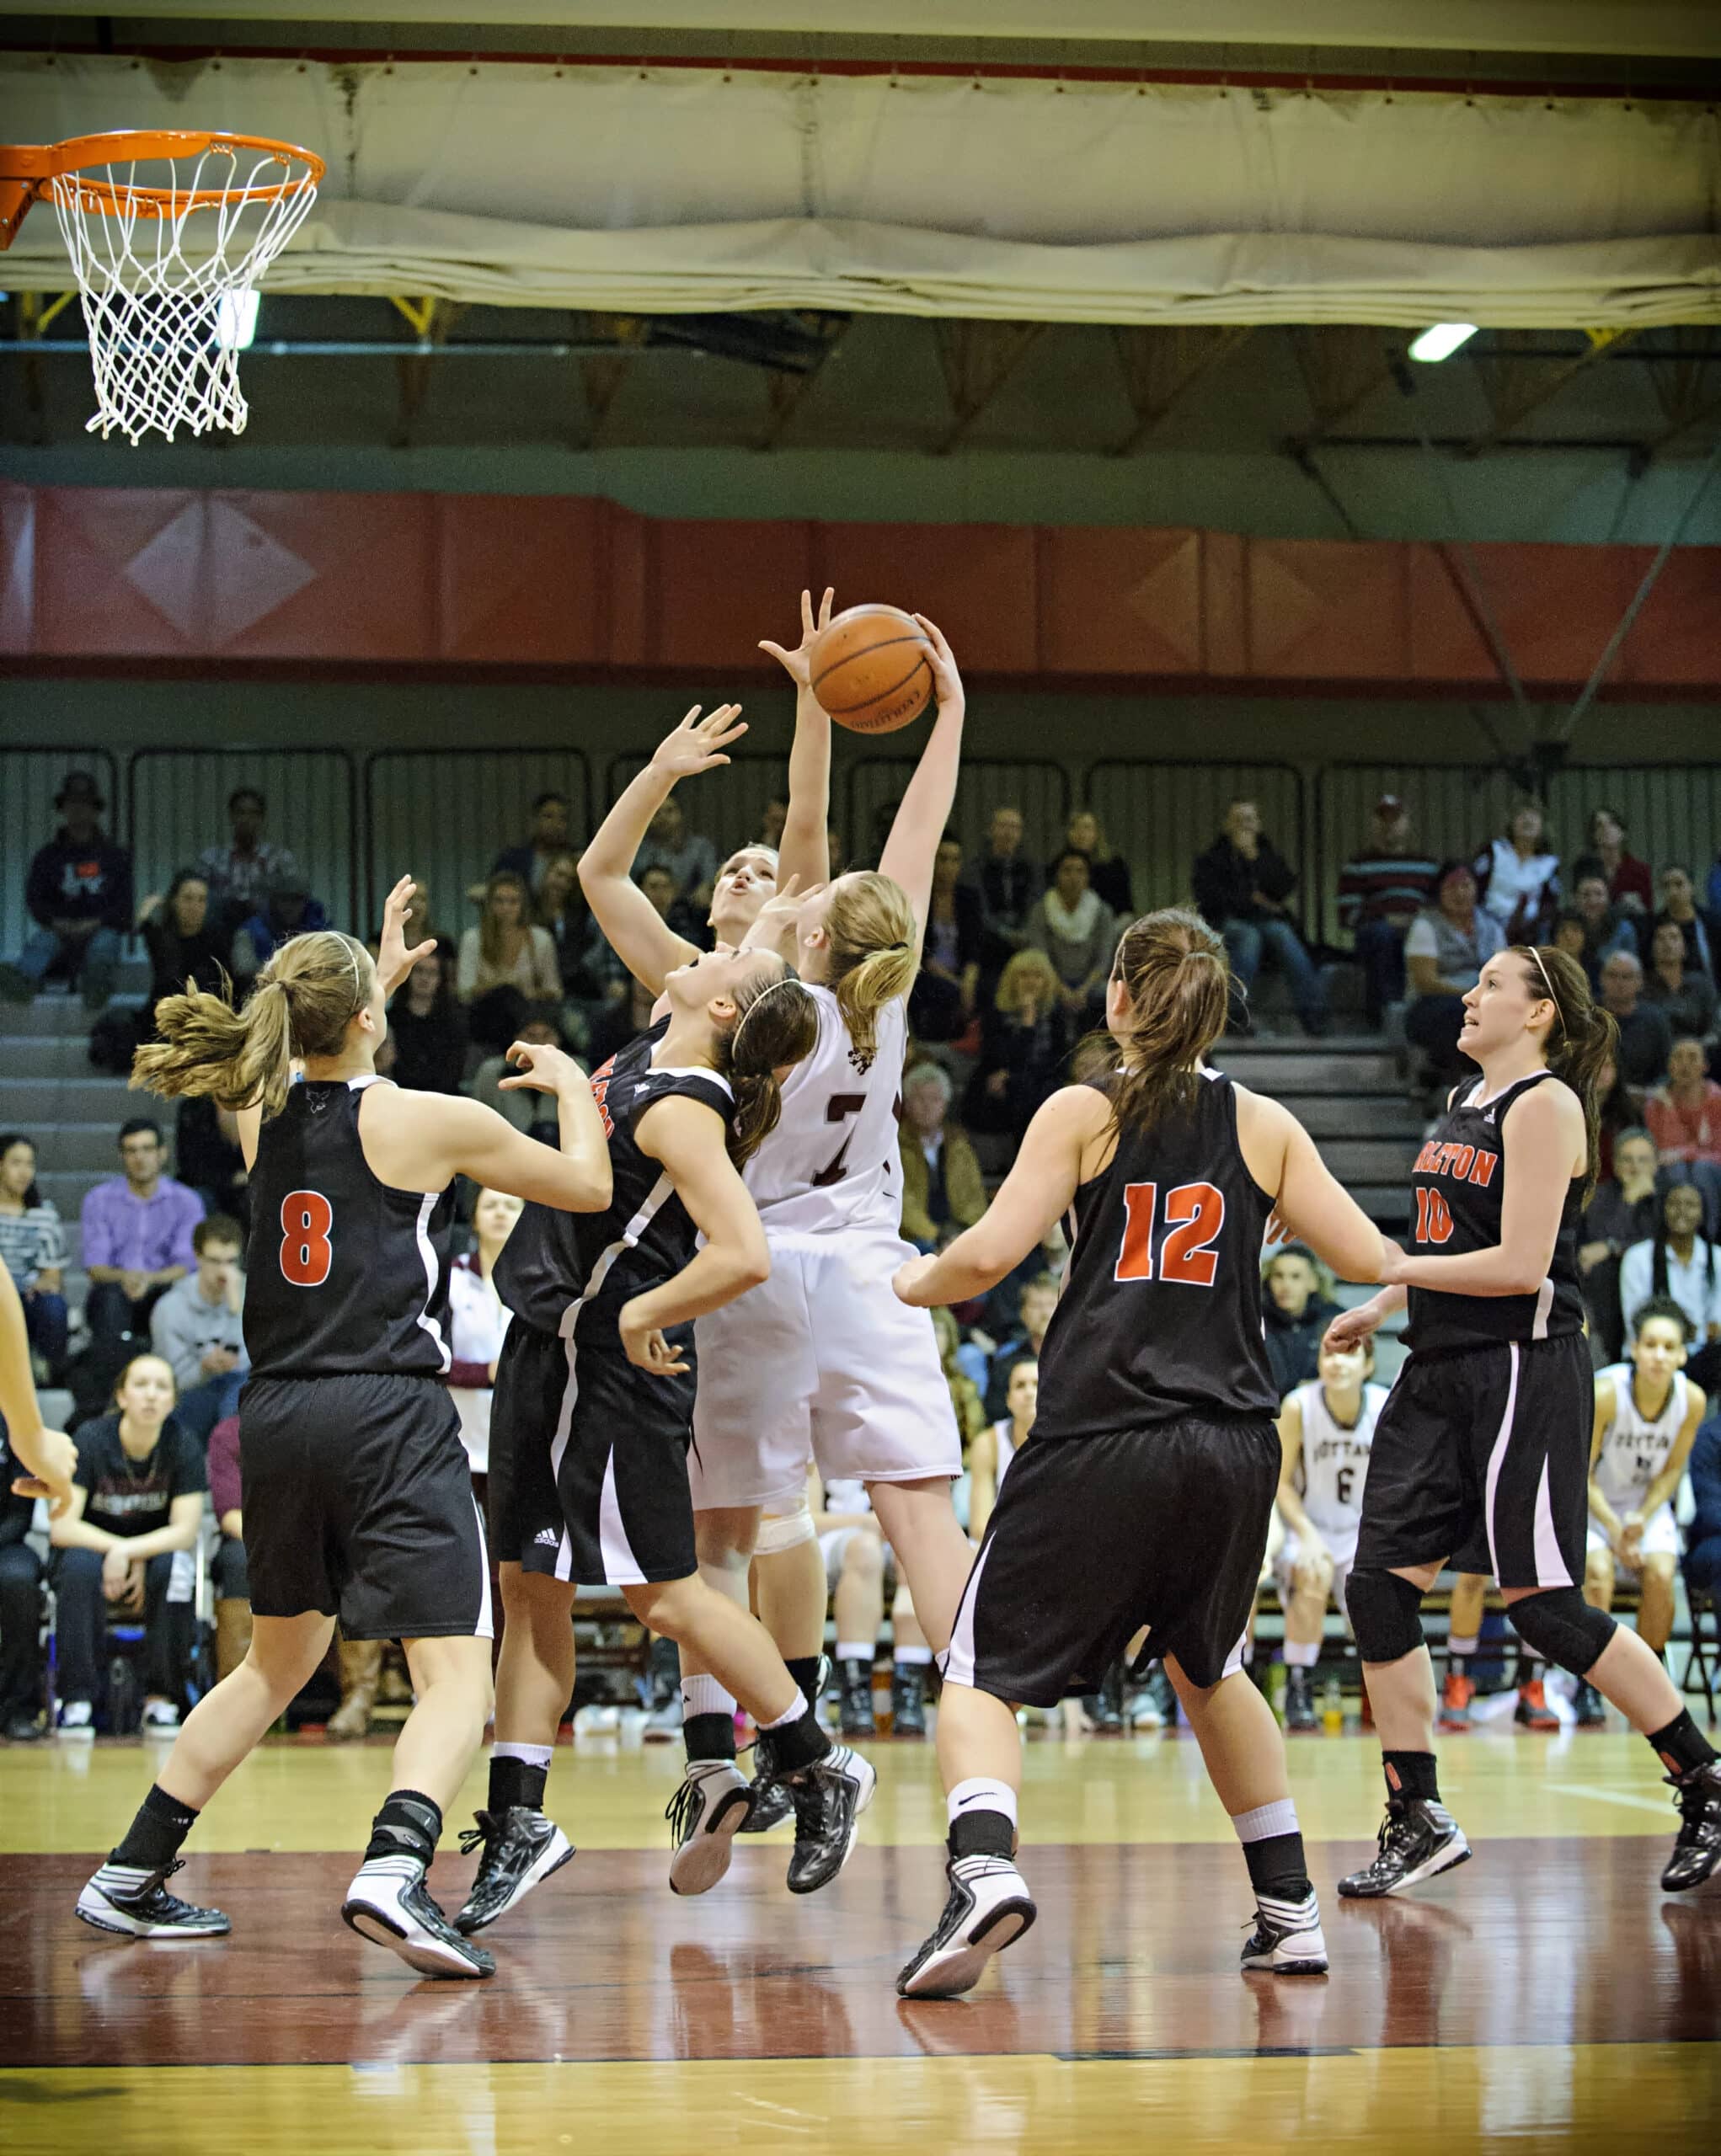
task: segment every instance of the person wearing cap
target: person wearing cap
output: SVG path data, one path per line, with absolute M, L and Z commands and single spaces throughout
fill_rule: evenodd
M 100 819 L 107 804 L 90 772 L 76 769 L 66 774 L 54 803 L 62 819 L 53 838 L 34 855 L 27 874 L 26 906 L 36 926 L 13 960 L 0 967 L 0 995 L 14 1003 L 29 1001 L 50 973 L 60 973 L 77 987 L 88 1011 L 100 1012 L 113 994 L 124 939 L 131 931 L 133 906 L 132 871 L 130 853 L 104 834 Z
M 1476 878 L 1468 864 L 1451 861 L 1438 870 L 1435 905 L 1419 914 L 1406 936 L 1405 958 L 1411 1001 L 1406 1020 L 1406 1038 L 1427 1054 L 1431 1077 L 1446 1085 L 1471 1066 L 1456 1044 L 1465 1015 L 1462 997 L 1478 983 L 1483 965 L 1505 947 L 1505 933 L 1494 916 L 1478 905 Z
M 294 865 L 277 866 L 269 877 L 265 904 L 237 929 L 232 947 L 232 972 L 238 979 L 249 981 L 265 965 L 278 945 L 299 934 L 328 928 L 330 918 L 323 904 L 311 894 L 307 878 Z
M 267 811 L 265 795 L 254 787 L 243 786 L 232 791 L 227 805 L 231 832 L 228 844 L 205 848 L 196 864 L 209 888 L 212 910 L 234 928 L 266 907 L 270 878 L 278 873 L 297 873 L 298 864 L 290 850 L 262 835 Z
M 1407 990 L 1403 948 L 1408 931 L 1419 913 L 1434 905 L 1438 863 L 1415 847 L 1410 817 L 1400 796 L 1383 793 L 1374 806 L 1367 840 L 1361 851 L 1343 864 L 1338 883 L 1339 928 L 1352 935 L 1354 952 L 1364 980 L 1366 1012 L 1371 1027 L 1380 1027 L 1387 1005 L 1403 1000 Z

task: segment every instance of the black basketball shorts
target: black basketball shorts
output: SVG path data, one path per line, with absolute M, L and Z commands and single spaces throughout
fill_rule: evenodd
M 697 1568 L 687 1462 L 695 1388 L 693 1374 L 663 1379 L 630 1364 L 621 1348 L 612 1315 L 587 1307 L 568 1337 L 551 1335 L 515 1319 L 504 1338 L 492 1405 L 488 1503 L 498 1560 L 582 1586 L 642 1584 L 687 1577 Z M 691 1354 L 691 1325 L 669 1335 Z
M 1184 1417 L 1166 1424 L 1088 1438 L 1031 1440 L 1014 1456 L 963 1596 L 942 1668 L 946 1678 L 1013 1703 L 1050 1707 L 1068 1694 L 1093 1690 L 1139 1628 L 1150 1627 L 1148 1652 L 1173 1656 L 1191 1683 L 1205 1689 L 1240 1668 L 1266 1547 L 1282 1454 L 1274 1423 L 1263 1417 L 1216 1422 Z
M 1539 1341 L 1482 1344 L 1462 1351 L 1409 1356 L 1376 1422 L 1365 1489 L 1355 1565 L 1392 1569 L 1454 1561 L 1460 1569 L 1492 1574 L 1502 1588 L 1544 1588 L 1581 1585 L 1585 1570 L 1589 1452 L 1593 1417 L 1593 1372 L 1586 1337 L 1575 1332 Z
M 344 1636 L 354 1640 L 493 1635 L 489 1579 L 484 1540 L 457 1417 L 446 1385 L 436 1378 L 367 1374 L 289 1379 L 252 1378 L 240 1399 L 240 1442 L 244 1540 L 252 1609 L 258 1617 L 291 1617 L 313 1611 L 339 1617 Z

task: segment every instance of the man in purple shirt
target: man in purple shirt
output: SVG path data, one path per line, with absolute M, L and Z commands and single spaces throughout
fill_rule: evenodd
M 85 1198 L 82 1209 L 82 1256 L 92 1283 L 85 1313 L 93 1339 L 111 1342 L 130 1339 L 147 1348 L 153 1304 L 197 1263 L 191 1235 L 206 1209 L 196 1193 L 164 1174 L 165 1149 L 160 1127 L 152 1119 L 136 1117 L 120 1127 L 119 1146 L 124 1176 L 98 1184 Z

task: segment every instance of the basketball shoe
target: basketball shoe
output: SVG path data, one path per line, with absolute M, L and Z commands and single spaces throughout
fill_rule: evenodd
M 796 1835 L 786 1878 L 790 1892 L 803 1894 L 817 1891 L 836 1876 L 847 1860 L 856 1836 L 859 1815 L 871 1802 L 876 1786 L 875 1771 L 865 1759 L 846 1745 L 834 1745 L 811 1764 L 785 1773 L 778 1767 L 773 1732 L 762 1731 L 756 1740 L 755 1756 L 761 1779 L 788 1786 L 796 1819 Z
M 1660 1882 L 1665 1892 L 1683 1892 L 1704 1882 L 1721 1860 L 1721 1761 L 1713 1760 L 1681 1776 L 1667 1778 L 1675 1790 L 1682 1822 L 1670 1857 Z
M 209 1937 L 226 1935 L 232 1927 L 225 1913 L 190 1904 L 168 1892 L 163 1881 L 183 1867 L 183 1860 L 175 1859 L 163 1866 L 149 1869 L 108 1861 L 100 1865 L 80 1892 L 75 1913 L 80 1919 L 96 1929 L 131 1937 Z
M 519 1903 L 532 1888 L 571 1860 L 576 1851 L 562 1830 L 542 1812 L 528 1806 L 509 1806 L 496 1815 L 483 1809 L 475 1813 L 476 1826 L 460 1833 L 459 1844 L 462 1855 L 481 1848 L 478 1866 L 464 1904 L 454 1920 L 455 1929 L 468 1936 L 489 1925 Z
M 872 1692 L 872 1664 L 858 1659 L 843 1661 L 839 1666 L 840 1731 L 844 1740 L 874 1737 L 876 1733 Z
M 1579 1679 L 1573 1696 L 1577 1725 L 1581 1727 L 1597 1727 L 1606 1726 L 1606 1705 L 1594 1686 L 1586 1679 Z
M 342 1920 L 358 1935 L 394 1951 L 412 1967 L 426 1976 L 451 1978 L 482 1978 L 494 1974 L 495 1963 L 488 1951 L 468 1941 L 457 1930 L 428 1891 L 424 1864 L 417 1856 L 404 1854 L 368 1860 L 355 1876 L 341 1910 Z
M 1321 1927 L 1318 1899 L 1312 1887 L 1305 1899 L 1295 1903 L 1273 1897 L 1258 1895 L 1256 1913 L 1250 1936 L 1241 1952 L 1243 1971 L 1265 1971 L 1279 1974 L 1325 1974 L 1328 1967 L 1328 1951 Z
M 1449 1670 L 1445 1678 L 1437 1725 L 1441 1731 L 1456 1733 L 1468 1731 L 1471 1726 L 1471 1704 L 1474 1697 L 1474 1684 L 1462 1673 Z
M 1305 1667 L 1296 1666 L 1287 1668 L 1285 1702 L 1285 1726 L 1289 1732 L 1312 1732 L 1317 1726 L 1308 1671 Z
M 689 1762 L 681 1783 L 666 1810 L 673 1845 L 669 1876 L 671 1891 L 681 1896 L 704 1893 L 719 1882 L 730 1868 L 734 1836 L 745 1824 L 753 1801 L 751 1787 L 732 1760 Z
M 1520 1684 L 1513 1718 L 1518 1726 L 1539 1732 L 1556 1732 L 1560 1727 L 1559 1718 L 1548 1705 L 1546 1699 L 1543 1680 L 1536 1678 Z
M 893 1667 L 892 1686 L 893 1737 L 901 1738 L 923 1738 L 927 1732 L 925 1713 L 925 1668 L 922 1665 L 900 1663 Z
M 1374 1898 L 1403 1891 L 1467 1860 L 1472 1853 L 1462 1829 L 1440 1801 L 1424 1798 L 1390 1800 L 1379 1834 L 1376 1856 L 1366 1868 L 1339 1880 L 1339 1895 L 1352 1898 Z
M 991 1956 L 1018 1940 L 1034 1922 L 1037 1912 L 1024 1878 L 1013 1862 L 998 1856 L 977 1854 L 952 1859 L 947 1863 L 948 1897 L 937 1929 L 900 1972 L 895 1988 L 906 1998 L 943 1999 L 958 1996 L 974 1988 Z

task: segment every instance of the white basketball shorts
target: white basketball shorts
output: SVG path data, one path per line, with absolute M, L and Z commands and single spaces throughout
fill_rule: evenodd
M 1334 1563 L 1332 1598 L 1342 1614 L 1346 1612 L 1346 1589 L 1356 1547 L 1359 1522 L 1346 1531 L 1320 1529 L 1322 1540 Z M 1288 1529 L 1274 1562 L 1274 1574 L 1282 1605 L 1289 1601 L 1300 1553 L 1300 1538 L 1295 1530 Z
M 1671 1502 L 1664 1502 L 1645 1524 L 1638 1546 L 1643 1556 L 1665 1555 L 1678 1558 L 1681 1546 L 1679 1530 Z M 1607 1535 L 1592 1515 L 1588 1523 L 1586 1542 L 1589 1550 L 1604 1550 L 1611 1548 Z M 1616 1560 L 1616 1576 L 1618 1582 L 1630 1586 L 1638 1582 L 1638 1569 Z

